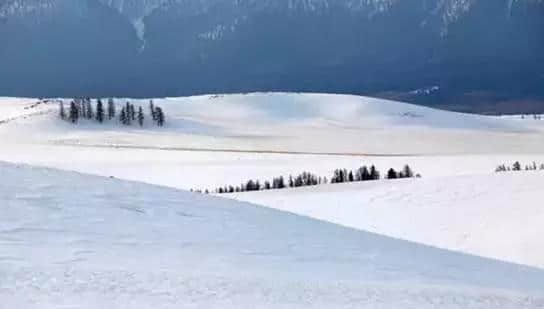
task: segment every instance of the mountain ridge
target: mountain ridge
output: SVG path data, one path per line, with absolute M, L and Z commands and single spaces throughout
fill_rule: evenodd
M 2 0 L 0 6 L 0 93 L 13 96 L 130 96 L 135 97 L 174 96 L 221 92 L 282 91 L 333 92 L 376 96 L 428 105 L 440 105 L 457 110 L 495 113 L 499 111 L 528 112 L 544 112 L 544 91 L 540 85 L 544 77 L 544 0 L 418 0 L 412 3 L 396 0 L 285 0 L 281 1 L 223 0 Z M 55 72 L 55 79 L 50 79 L 50 72 Z

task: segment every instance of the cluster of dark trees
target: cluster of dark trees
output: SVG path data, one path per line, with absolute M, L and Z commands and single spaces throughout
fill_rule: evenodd
M 293 177 L 292 174 L 287 180 L 282 176 L 277 177 L 272 179 L 272 181 L 268 181 L 261 182 L 258 180 L 250 180 L 238 186 L 227 186 L 216 188 L 213 192 L 221 194 L 226 193 L 243 192 L 267 190 L 278 189 L 291 188 L 307 186 L 313 186 L 329 182 L 326 178 L 323 178 L 309 172 L 304 172 Z M 210 190 L 205 190 L 204 193 L 210 193 Z M 198 193 L 203 191 L 197 190 Z
M 165 117 L 164 113 L 161 107 L 158 107 L 154 106 L 153 101 L 151 100 L 149 105 L 150 111 L 153 121 L 155 121 L 158 126 L 162 126 L 164 125 Z
M 542 119 L 542 115 L 538 114 L 533 114 L 532 117 L 534 120 L 540 120 Z M 522 114 L 521 117 L 521 119 L 529 118 L 531 116 L 529 115 Z
M 504 164 L 499 165 L 496 169 L 495 171 L 498 172 L 520 171 L 529 171 L 544 170 L 544 163 L 539 165 L 535 162 L 533 162 L 530 164 L 523 166 L 522 165 L 519 161 L 515 161 L 511 166 L 507 166 Z
M 345 169 L 338 169 L 334 171 L 334 175 L 331 179 L 331 183 L 337 183 L 354 182 L 365 181 L 378 180 L 382 177 L 380 173 L 373 164 L 371 167 L 363 166 L 358 169 L 354 171 L 349 171 Z M 415 175 L 409 165 L 405 165 L 401 171 L 397 171 L 393 168 L 388 169 L 385 179 L 396 179 L 405 178 L 420 177 L 419 175 Z
M 101 99 L 97 99 L 95 107 L 92 104 L 90 98 L 77 98 L 73 100 L 72 99 L 67 112 L 64 106 L 64 102 L 60 100 L 59 107 L 59 115 L 61 119 L 67 120 L 73 123 L 77 123 L 81 119 L 95 120 L 100 123 L 102 123 L 106 120 L 111 120 L 117 118 L 116 105 L 113 98 L 107 100 L 107 107 L 103 103 Z M 137 122 L 140 126 L 144 125 L 145 116 L 142 107 L 140 106 L 137 111 L 134 105 L 129 102 L 127 102 L 122 108 L 118 116 L 119 122 L 124 125 L 130 125 Z M 152 119 L 157 126 L 163 126 L 165 122 L 165 115 L 161 107 L 154 106 L 153 101 L 150 101 L 150 114 Z
M 308 186 L 312 186 L 329 183 L 329 180 L 325 177 L 321 177 L 309 172 L 304 172 L 295 176 L 290 175 L 287 180 L 282 176 L 274 178 L 270 181 L 250 180 L 238 186 L 227 186 L 219 187 L 212 191 L 206 189 L 203 193 L 207 193 L 213 192 L 219 194 L 241 192 L 256 191 L 278 189 L 292 188 Z M 380 173 L 373 165 L 369 167 L 363 166 L 353 172 L 346 169 L 336 169 L 330 180 L 330 183 L 339 183 L 354 182 L 378 180 L 381 179 Z M 387 171 L 386 179 L 396 179 L 401 178 L 422 177 L 418 174 L 416 176 L 410 167 L 407 165 L 399 172 L 392 168 Z M 202 190 L 195 191 L 202 193 Z

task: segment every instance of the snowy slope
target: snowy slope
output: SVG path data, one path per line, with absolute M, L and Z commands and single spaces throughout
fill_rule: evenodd
M 519 121 L 510 118 L 490 117 L 448 112 L 402 103 L 363 97 L 339 95 L 267 93 L 263 94 L 232 95 L 161 99 L 155 100 L 156 104 L 164 107 L 167 115 L 167 130 L 156 130 L 149 126 L 142 130 L 135 128 L 128 130 L 115 122 L 103 125 L 85 123 L 75 128 L 57 121 L 55 113 L 46 118 L 40 118 L 41 126 L 33 120 L 32 128 L 41 140 L 47 139 L 61 144 L 95 145 L 138 146 L 186 149 L 220 149 L 268 151 L 367 154 L 433 154 L 543 153 L 544 121 Z M 137 105 L 143 106 L 147 112 L 148 100 L 130 100 Z M 53 110 L 58 107 L 54 104 L 49 107 Z M 124 103 L 126 99 L 119 99 L 118 103 Z
M 495 175 L 462 176 L 386 181 L 346 184 L 288 190 L 233 194 L 234 198 L 340 224 L 346 226 L 443 248 L 544 268 L 544 240 L 541 236 L 543 231 L 541 225 L 544 219 L 544 207 L 542 203 L 542 195 L 544 191 L 544 171 L 536 172 L 508 173 Z
M 308 171 L 329 177 L 336 168 L 356 169 L 362 165 L 375 164 L 382 172 L 391 167 L 400 168 L 407 163 L 424 178 L 416 181 L 371 183 L 349 186 L 327 186 L 298 191 L 262 192 L 236 197 L 244 200 L 340 224 L 439 247 L 534 266 L 544 266 L 544 251 L 540 240 L 542 215 L 539 205 L 542 174 L 520 174 L 513 178 L 493 174 L 498 164 L 544 162 L 544 122 L 527 117 L 490 117 L 446 112 L 402 103 L 352 96 L 309 94 L 260 93 L 243 95 L 224 95 L 155 99 L 155 104 L 163 107 L 167 115 L 167 127 L 157 128 L 148 123 L 143 128 L 122 126 L 114 121 L 100 125 L 85 120 L 76 126 L 57 119 L 57 103 L 34 105 L 34 100 L 0 99 L 0 160 L 32 164 L 138 181 L 184 189 L 203 189 L 232 184 L 236 185 L 251 178 L 263 180 Z M 147 108 L 148 100 L 130 100 L 136 104 Z M 126 99 L 118 99 L 120 105 Z
M 542 291 L 544 272 L 536 269 L 449 252 L 355 230 L 242 203 L 141 184 L 46 169 L 0 163 L 0 298 L 5 308 L 178 308 L 182 307 L 213 308 L 434 308 L 540 308 L 544 302 Z
M 354 96 L 273 93 L 263 94 L 204 96 L 184 98 L 154 99 L 155 103 L 166 109 L 167 123 L 165 128 L 156 128 L 147 122 L 144 128 L 122 126 L 115 121 L 100 125 L 86 120 L 75 126 L 57 119 L 57 103 L 42 104 L 30 110 L 31 102 L 18 104 L 15 99 L 0 99 L 0 120 L 17 115 L 18 119 L 0 126 L 0 138 L 3 149 L 0 153 L 0 160 L 23 162 L 153 183 L 187 189 L 196 188 L 209 188 L 227 184 L 237 184 L 250 178 L 267 178 L 309 171 L 328 177 L 336 167 L 355 169 L 364 164 L 375 164 L 380 170 L 409 164 L 426 178 L 470 174 L 490 174 L 497 165 L 518 160 L 525 162 L 544 161 L 544 121 L 514 118 L 490 117 L 453 113 L 401 103 Z M 130 100 L 147 112 L 148 100 Z M 126 99 L 117 99 L 118 104 L 123 104 Z M 302 154 L 308 152 L 328 155 Z

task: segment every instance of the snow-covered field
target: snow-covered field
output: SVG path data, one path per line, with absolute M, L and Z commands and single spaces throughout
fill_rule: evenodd
M 287 190 L 233 194 L 234 198 L 324 220 L 359 229 L 448 249 L 544 268 L 544 242 L 542 222 L 544 222 L 544 171 L 503 174 L 444 177 L 426 179 L 411 179 L 345 184 Z
M 160 128 L 150 125 L 125 127 L 112 120 L 104 124 L 85 120 L 74 126 L 57 118 L 57 101 L 38 105 L 36 99 L 0 98 L 0 161 L 23 163 L 184 189 L 202 189 L 306 171 L 329 177 L 336 168 L 355 169 L 362 165 L 375 164 L 382 172 L 408 164 L 424 178 L 322 186 L 289 190 L 246 193 L 225 196 L 228 200 L 148 185 L 58 171 L 2 164 L 0 168 L 0 298 L 12 307 L 146 307 L 307 307 L 432 308 L 439 307 L 480 308 L 538 308 L 544 306 L 540 290 L 544 284 L 542 271 L 460 254 L 467 253 L 544 269 L 544 209 L 541 202 L 544 191 L 544 171 L 494 174 L 497 164 L 544 162 L 544 120 L 516 117 L 490 117 L 447 112 L 401 103 L 353 96 L 277 93 L 157 99 L 153 102 L 166 110 L 167 126 Z M 262 208 L 264 206 L 350 227 L 355 230 Z M 136 106 L 141 105 L 147 113 L 148 100 L 131 100 Z M 405 240 L 450 250 L 456 253 L 409 243 Z M 400 239 L 396 240 L 371 234 L 367 231 Z M 248 205 L 231 199 L 251 202 L 260 206 Z
M 3 308 L 325 308 L 494 308 L 538 308 L 544 304 L 544 271 L 437 249 L 338 226 L 248 204 L 142 184 L 46 169 L 0 164 L 0 296 Z

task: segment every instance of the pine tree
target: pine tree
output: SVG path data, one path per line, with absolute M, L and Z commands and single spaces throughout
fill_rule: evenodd
M 392 168 L 388 170 L 387 177 L 389 179 L 394 179 L 398 178 L 398 175 L 396 171 Z
M 138 122 L 141 128 L 143 126 L 144 122 L 144 115 L 142 107 L 140 106 L 138 110 Z
M 401 177 L 404 178 L 410 178 L 414 177 L 414 174 L 410 167 L 407 165 L 405 165 L 402 172 L 401 173 Z
M 119 115 L 119 120 L 123 125 L 127 125 L 127 120 L 125 108 L 123 107 Z
M 75 102 L 73 100 L 70 104 L 69 118 L 72 123 L 77 123 L 79 116 L 79 112 Z
M 124 113 L 125 113 L 124 117 L 125 121 L 124 124 L 126 125 L 130 125 L 131 123 L 131 111 L 130 104 L 131 103 L 127 102 L 124 109 Z
M 84 99 L 77 98 L 73 100 L 76 102 L 76 106 L 78 109 L 79 118 L 81 118 L 86 119 L 87 117 L 86 101 L 82 100 Z
M 283 175 L 282 177 L 281 175 L 278 179 L 278 184 L 277 188 L 280 189 L 286 188 L 285 187 L 285 183 Z
M 164 125 L 165 118 L 163 113 L 162 108 L 158 107 L 156 107 L 156 117 L 157 125 L 161 127 Z
M 60 101 L 59 106 L 59 114 L 60 118 L 64 120 L 66 117 L 66 113 L 64 108 L 64 104 L 63 101 Z
M 103 102 L 99 99 L 97 102 L 96 111 L 96 120 L 100 123 L 102 123 L 104 120 L 104 111 L 102 103 Z
M 85 101 L 82 99 L 78 99 L 78 108 L 80 112 L 80 118 L 83 118 L 90 119 L 87 114 L 87 109 L 85 107 Z
M 153 102 L 153 100 L 150 100 L 150 113 L 153 120 L 154 121 L 158 120 L 156 119 L 155 108 Z
M 92 107 L 92 105 L 90 101 L 85 101 L 84 105 L 85 105 L 86 112 L 85 113 L 86 115 L 84 116 L 88 119 L 93 119 L 94 117 L 94 113 Z
M 378 170 L 376 169 L 374 165 L 372 165 L 370 169 L 369 181 L 370 180 L 379 180 L 380 178 L 380 174 Z
M 256 191 L 255 188 L 255 182 L 254 184 L 253 180 L 249 180 L 246 185 L 246 191 Z
M 132 121 L 136 121 L 136 114 L 134 105 L 130 104 L 130 113 L 131 119 Z
M 78 114 L 78 120 L 80 117 L 85 118 L 86 115 L 85 114 L 84 104 L 83 100 L 79 99 L 75 99 L 75 104 L 76 110 Z
M 113 99 L 111 98 L 109 99 L 108 100 L 108 119 L 110 120 L 116 117 L 115 113 L 116 114 L 115 104 Z

